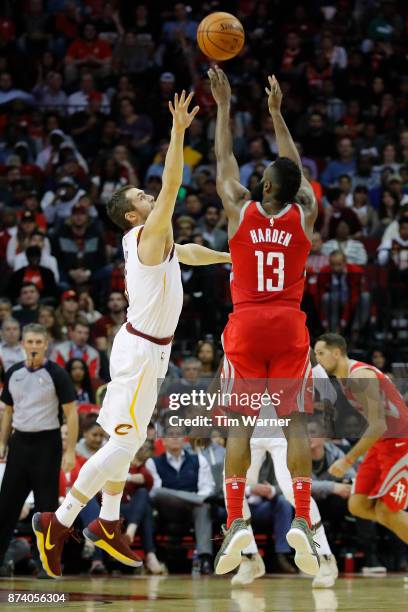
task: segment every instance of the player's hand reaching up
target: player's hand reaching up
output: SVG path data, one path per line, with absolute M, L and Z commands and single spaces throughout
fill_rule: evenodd
M 225 73 L 216 65 L 208 71 L 208 76 L 209 76 L 212 94 L 217 104 L 217 105 L 224 104 L 229 104 L 231 99 L 231 88 L 227 77 Z
M 175 94 L 173 103 L 169 100 L 169 109 L 173 116 L 173 128 L 178 132 L 185 131 L 189 127 L 199 110 L 199 106 L 195 106 L 190 113 L 188 108 L 193 96 L 193 92 L 186 97 L 186 93 L 183 89 L 180 99 L 177 93 Z
M 265 87 L 265 90 L 268 96 L 268 103 L 269 111 L 272 115 L 273 112 L 280 112 L 281 105 L 283 96 L 281 89 L 275 75 L 268 77 L 269 87 Z

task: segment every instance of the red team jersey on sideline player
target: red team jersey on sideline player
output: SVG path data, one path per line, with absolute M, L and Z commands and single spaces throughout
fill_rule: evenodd
M 304 212 L 298 204 L 288 204 L 278 213 L 271 216 L 266 213 L 259 202 L 249 201 L 242 208 L 239 228 L 229 241 L 232 263 L 231 286 L 233 309 L 223 335 L 225 356 L 222 376 L 224 392 L 236 391 L 238 385 L 241 392 L 263 392 L 267 386 L 270 394 L 279 392 L 283 401 L 276 408 L 279 417 L 295 411 L 311 411 L 313 390 L 309 357 L 310 343 L 305 314 L 299 309 L 304 289 L 306 260 L 310 249 L 310 242 L 304 231 Z M 229 410 L 247 414 L 254 414 L 254 408 L 230 405 Z
M 406 508 L 408 497 L 408 408 L 404 399 L 390 379 L 382 372 L 373 366 L 360 361 L 350 360 L 349 374 L 362 369 L 368 369 L 374 372 L 379 383 L 380 391 L 384 404 L 387 429 L 383 435 L 368 451 L 358 469 L 353 491 L 356 494 L 362 494 L 374 499 L 380 499 L 393 511 L 398 511 Z M 345 389 L 345 396 L 355 408 L 362 412 L 362 408 L 356 401 L 350 389 Z

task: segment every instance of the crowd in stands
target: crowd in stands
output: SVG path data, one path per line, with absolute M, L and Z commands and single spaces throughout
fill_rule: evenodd
M 104 443 L 104 433 L 95 421 L 109 377 L 109 355 L 115 334 L 126 319 L 121 236 L 106 215 L 106 204 L 116 189 L 130 182 L 156 197 L 160 190 L 171 121 L 167 103 L 176 90 L 193 89 L 201 111 L 187 132 L 184 152 L 185 166 L 174 217 L 175 241 L 202 244 L 218 250 L 227 250 L 226 220 L 216 191 L 214 141 L 216 108 L 206 74 L 210 63 L 195 44 L 198 22 L 210 11 L 225 10 L 239 16 L 247 36 L 242 53 L 224 66 L 233 87 L 231 129 L 242 183 L 256 195 L 265 166 L 277 157 L 277 145 L 264 94 L 267 75 L 276 73 L 284 93 L 283 112 L 300 151 L 304 168 L 320 206 L 308 264 L 303 304 L 313 339 L 324 330 L 343 332 L 356 352 L 390 373 L 393 362 L 408 361 L 403 345 L 408 335 L 408 236 L 408 125 L 407 4 L 397 0 L 288 1 L 238 0 L 181 3 L 114 0 L 4 0 L 0 20 L 0 361 L 2 372 L 25 357 L 19 342 L 22 326 L 37 321 L 49 330 L 49 358 L 67 369 L 75 385 L 81 422 L 77 467 L 71 474 L 61 474 L 61 496 L 70 488 L 80 465 Z M 169 523 L 194 524 L 202 573 L 211 571 L 212 525 L 222 520 L 220 478 L 224 454 L 222 433 L 214 431 L 204 446 L 192 437 L 166 437 L 166 424 L 158 418 L 146 444 L 134 459 L 122 503 L 130 540 L 140 534 L 148 570 L 157 574 L 166 570 L 156 556 L 155 527 Z M 182 265 L 184 304 L 165 387 L 168 393 L 205 386 L 216 372 L 221 355 L 219 337 L 231 308 L 228 265 L 194 268 Z M 316 484 L 313 492 L 336 539 L 346 511 L 349 484 L 326 479 L 327 468 L 342 450 L 332 442 L 317 442 L 313 450 Z M 278 506 L 273 489 L 262 488 L 251 493 L 268 504 L 259 506 L 258 517 L 263 530 Z M 95 573 L 105 571 L 105 559 L 88 545 L 81 553 Z M 82 516 L 83 525 L 97 515 L 97 498 Z M 175 486 L 173 475 L 186 470 L 186 481 Z M 282 509 L 283 497 L 278 510 L 289 521 L 291 508 Z M 275 525 L 275 545 L 284 527 Z

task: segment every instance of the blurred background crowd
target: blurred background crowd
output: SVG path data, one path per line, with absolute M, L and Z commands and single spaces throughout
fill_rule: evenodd
M 231 82 L 233 95 L 231 126 L 242 183 L 255 191 L 266 165 L 278 155 L 275 137 L 264 94 L 267 75 L 275 73 L 284 93 L 283 110 L 319 203 L 319 215 L 308 261 L 304 307 L 313 339 L 325 329 L 345 334 L 355 354 L 398 378 L 408 374 L 408 134 L 407 5 L 396 0 L 313 0 L 304 4 L 293 0 L 226 0 L 221 3 L 192 0 L 189 5 L 159 0 L 144 3 L 121 0 L 3 0 L 0 21 L 0 361 L 2 372 L 25 357 L 20 344 L 21 327 L 37 321 L 49 329 L 49 357 L 68 370 L 76 389 L 81 422 L 78 456 L 84 461 L 103 444 L 103 430 L 94 422 L 109 376 L 108 360 L 114 336 L 126 317 L 121 236 L 106 216 L 106 204 L 116 189 L 129 182 L 156 196 L 159 192 L 171 121 L 167 103 L 176 90 L 193 89 L 201 111 L 186 134 L 184 175 L 175 210 L 174 231 L 176 242 L 195 242 L 219 250 L 228 250 L 225 218 L 216 192 L 214 142 L 216 109 L 206 74 L 210 64 L 195 44 L 197 25 L 207 13 L 221 9 L 239 16 L 246 33 L 246 45 L 238 57 L 224 65 Z M 182 267 L 184 307 L 175 339 L 166 389 L 180 390 L 208 385 L 221 357 L 219 337 L 231 308 L 228 265 L 199 268 Z M 144 463 L 147 457 L 199 450 L 213 470 L 207 473 L 206 498 L 220 497 L 219 467 L 223 462 L 223 433 L 214 431 L 205 449 L 191 438 L 166 438 L 160 417 L 150 431 L 150 441 L 137 457 L 124 502 L 140 513 L 128 520 L 130 537 L 141 534 L 146 554 L 155 552 L 149 489 L 162 486 Z M 332 482 L 321 496 L 322 507 L 332 495 L 341 521 L 328 510 L 326 518 L 341 551 L 363 548 L 353 537 L 345 543 L 337 526 L 352 523 L 345 506 L 351 485 Z M 367 541 L 381 542 L 365 565 L 379 565 L 376 555 L 383 553 L 383 563 L 395 568 L 387 550 L 382 550 L 382 530 Z M 316 454 L 316 478 L 327 478 L 328 459 L 320 462 L 328 444 L 323 438 Z M 278 492 L 273 487 L 247 493 L 270 507 Z M 104 571 L 104 560 L 85 549 L 92 571 Z M 271 514 L 259 512 L 261 532 L 270 534 Z M 62 474 L 61 496 L 76 477 Z M 218 522 L 220 505 L 217 511 L 205 519 Z M 32 510 L 29 505 L 22 511 L 24 520 Z M 162 509 L 156 494 L 155 514 Z M 159 569 L 151 556 L 150 571 Z M 164 434 L 164 442 L 152 440 Z M 344 438 L 354 439 L 352 430 Z

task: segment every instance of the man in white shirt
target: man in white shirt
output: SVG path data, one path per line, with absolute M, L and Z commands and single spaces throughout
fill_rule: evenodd
M 90 96 L 95 92 L 95 88 L 93 75 L 89 72 L 87 72 L 82 75 L 80 83 L 80 89 L 69 96 L 68 101 L 68 114 L 72 114 L 86 110 L 89 108 Z M 109 114 L 110 110 L 110 106 L 109 101 L 105 93 L 102 93 L 100 109 L 103 114 Z
M 158 510 L 162 521 L 184 524 L 192 519 L 194 523 L 197 550 L 200 561 L 200 570 L 202 574 L 211 574 L 212 540 L 212 530 L 210 506 L 204 501 L 214 493 L 215 485 L 210 466 L 204 456 L 191 453 L 184 449 L 184 439 L 175 428 L 171 428 L 163 440 L 166 451 L 161 455 L 147 460 L 146 467 L 152 474 L 154 481 L 151 496 L 154 504 Z
M 20 342 L 21 329 L 18 321 L 10 317 L 4 320 L 1 328 L 2 342 L 0 345 L 0 360 L 3 366 L 5 372 L 14 365 L 26 359 L 26 354 Z
M 367 252 L 362 242 L 350 238 L 350 229 L 348 224 L 344 221 L 340 221 L 337 226 L 336 231 L 336 237 L 324 243 L 321 250 L 323 255 L 330 256 L 332 252 L 339 250 L 343 252 L 348 263 L 364 266 L 367 262 Z

